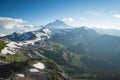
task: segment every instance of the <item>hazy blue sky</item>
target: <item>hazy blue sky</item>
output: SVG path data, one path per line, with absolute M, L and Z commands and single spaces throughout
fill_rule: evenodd
M 23 24 L 27 26 L 33 27 L 33 25 L 41 25 L 46 24 L 55 20 L 58 19 L 62 20 L 68 24 L 78 26 L 83 26 L 81 25 L 88 26 L 93 27 L 93 26 L 97 27 L 116 28 L 120 28 L 120 0 L 0 0 L 0 30 L 5 29 L 9 30 L 13 28 L 15 26 L 19 27 L 22 26 L 21 28 L 23 27 L 22 23 Z M 17 24 L 22 24 L 20 25 Z M 4 31 L 5 33 L 5 30 Z

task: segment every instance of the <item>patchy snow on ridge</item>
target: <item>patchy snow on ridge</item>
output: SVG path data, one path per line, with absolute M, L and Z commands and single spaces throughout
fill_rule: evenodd
M 42 41 L 49 38 L 50 36 L 49 34 L 52 32 L 49 29 L 43 29 L 43 32 L 32 32 L 33 34 L 35 34 L 36 37 L 36 39 L 33 40 L 27 40 L 27 38 L 29 38 L 31 36 L 26 33 L 23 33 L 24 34 L 22 38 L 24 38 L 25 39 L 25 41 L 23 40 L 23 41 L 13 42 L 12 40 L 11 42 L 7 42 L 8 44 L 7 44 L 7 47 L 5 47 L 3 50 L 1 50 L 1 52 L 2 54 L 7 54 L 7 53 L 10 53 L 10 54 L 15 54 L 18 48 L 21 48 L 22 46 L 27 46 L 28 44 L 34 45 L 35 44 L 35 42 Z M 45 32 L 43 33 L 43 32 Z M 15 34 L 15 33 L 14 34 Z
M 47 38 L 49 38 L 49 35 L 44 33 L 36 32 L 34 32 L 34 33 L 36 37 L 36 39 L 32 40 L 21 41 L 20 43 L 24 46 L 27 46 L 29 44 L 34 45 L 35 42 L 45 40 Z
M 48 39 L 50 37 L 46 34 L 42 33 L 35 32 L 37 33 L 33 33 L 38 37 L 36 39 L 32 40 L 23 41 L 19 42 L 6 42 L 8 43 L 7 46 L 8 47 L 6 47 L 2 50 L 1 51 L 2 54 L 8 54 L 6 53 L 15 54 L 16 53 L 16 49 L 20 48 L 22 46 L 27 46 L 29 44 L 34 45 L 35 42 L 44 40 L 47 36 Z M 28 36 L 27 35 L 27 37 L 28 37 Z
M 17 74 L 17 76 L 21 77 L 25 77 L 25 75 L 23 74 Z
M 35 41 L 33 40 L 29 40 L 27 41 L 22 42 L 20 43 L 24 46 L 27 46 L 29 44 L 34 45 Z
M 31 73 L 32 72 L 39 72 L 39 70 L 37 69 L 29 69 Z
M 11 54 L 15 54 L 15 50 L 14 49 L 10 50 L 10 48 L 6 47 L 0 52 L 3 54 L 7 54 L 7 53 Z
M 33 64 L 34 67 L 40 69 L 44 69 L 45 67 L 43 63 L 37 62 L 39 63 Z
M 7 54 L 7 53 L 11 54 L 15 54 L 16 53 L 16 49 L 19 48 L 21 48 L 19 47 L 23 45 L 22 44 L 14 42 L 8 42 L 7 46 L 6 44 L 7 47 L 3 47 L 5 48 L 1 50 L 1 54 Z
M 14 42 L 10 42 L 6 45 L 9 47 L 14 48 L 18 48 L 18 46 L 22 46 L 18 43 Z

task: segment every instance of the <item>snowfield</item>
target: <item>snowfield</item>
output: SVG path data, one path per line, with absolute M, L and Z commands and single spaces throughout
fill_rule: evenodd
M 15 54 L 15 50 L 13 49 L 9 49 L 9 47 L 5 47 L 1 52 L 3 54 L 7 54 L 7 53 L 11 54 Z
M 23 45 L 22 44 L 14 42 L 9 42 L 6 46 L 8 47 L 3 47 L 5 48 L 1 50 L 1 54 L 7 54 L 7 53 L 11 54 L 15 54 L 16 53 L 16 49 L 19 48 L 21 48 L 19 47 Z
M 39 63 L 33 64 L 34 67 L 40 69 L 44 69 L 45 67 L 43 63 L 37 62 Z
M 9 47 L 14 48 L 20 48 L 17 46 L 22 46 L 22 44 L 14 42 L 10 42 L 6 45 Z

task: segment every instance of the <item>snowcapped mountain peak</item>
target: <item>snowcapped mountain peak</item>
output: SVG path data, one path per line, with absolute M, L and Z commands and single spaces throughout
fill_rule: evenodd
M 44 27 L 44 28 L 53 29 L 61 29 L 66 28 L 70 28 L 70 26 L 66 24 L 62 21 L 58 20 L 55 21 L 51 23 L 49 23 L 45 26 Z
M 55 21 L 51 24 L 56 24 L 59 25 L 57 24 L 62 25 L 66 25 L 63 21 L 57 20 Z

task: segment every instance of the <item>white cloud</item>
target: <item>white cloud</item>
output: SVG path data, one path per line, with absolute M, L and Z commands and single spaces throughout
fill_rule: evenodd
M 63 21 L 70 22 L 74 22 L 74 19 L 70 17 L 71 18 L 63 18 Z
M 120 14 L 113 14 L 113 17 L 116 18 L 120 18 Z
M 26 25 L 18 25 L 16 26 L 19 33 L 20 32 L 21 33 L 29 31 L 33 31 L 41 27 L 37 26 L 36 26 L 29 24 Z
M 20 24 L 26 22 L 24 20 L 20 19 L 13 18 L 7 17 L 0 17 L 0 27 L 4 28 L 5 29 L 11 29 L 16 26 Z
M 87 19 L 84 17 L 79 17 L 79 20 L 83 21 Z
M 0 37 L 6 36 L 6 34 L 0 33 Z
M 34 28 L 35 26 L 31 24 L 26 24 L 28 25 L 16 25 L 17 28 Z

